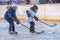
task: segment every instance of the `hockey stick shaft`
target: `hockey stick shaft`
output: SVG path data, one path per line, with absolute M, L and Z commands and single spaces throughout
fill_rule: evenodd
M 40 20 L 38 20 L 48 26 L 52 27 L 58 25 L 56 23 L 52 25 L 50 25 Z
M 26 26 L 21 23 L 20 22 L 21 25 L 29 29 L 30 28 Z

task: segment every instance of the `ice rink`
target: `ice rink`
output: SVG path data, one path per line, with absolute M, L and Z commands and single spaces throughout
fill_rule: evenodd
M 8 32 L 9 24 L 5 21 L 0 21 L 0 40 L 60 40 L 60 23 L 57 23 L 57 25 L 53 27 L 50 27 L 40 22 L 34 22 L 36 23 L 35 28 L 35 30 L 39 32 L 43 30 L 44 32 L 45 30 L 45 32 L 41 34 L 31 33 L 29 31 L 29 29 L 28 29 L 23 26 L 19 24 L 20 25 L 15 24 L 16 31 L 20 34 L 16 35 L 10 35 Z M 22 21 L 20 22 L 29 27 L 29 25 L 27 21 Z M 53 23 L 55 22 L 51 23 L 53 22 L 45 22 L 51 25 L 55 24 Z

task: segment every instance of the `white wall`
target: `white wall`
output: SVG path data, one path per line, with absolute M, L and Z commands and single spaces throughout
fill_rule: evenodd
M 44 17 L 49 18 L 47 17 L 52 18 L 60 19 L 60 4 L 46 4 L 44 5 L 37 5 L 39 9 L 38 8 L 37 16 L 40 17 Z M 34 5 L 18 5 L 17 14 L 18 17 L 26 17 L 26 10 L 27 10 L 32 6 Z M 6 6 L 2 5 L 0 5 L 0 18 L 3 18 L 5 13 L 7 9 L 6 10 Z
M 39 0 L 30 0 L 31 4 L 39 4 Z
M 11 1 L 9 0 L 0 0 L 1 1 Z

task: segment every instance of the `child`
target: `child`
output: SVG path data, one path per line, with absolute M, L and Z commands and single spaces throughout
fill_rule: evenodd
M 15 31 L 14 22 L 15 20 L 17 24 L 19 24 L 19 20 L 17 19 L 16 14 L 17 5 L 16 4 L 12 4 L 10 7 L 10 9 L 9 7 L 4 16 L 4 17 L 6 21 L 10 24 L 9 29 L 9 34 L 17 34 L 19 33 Z
M 35 27 L 34 29 L 35 24 L 33 20 L 33 17 L 37 22 L 38 20 L 37 16 L 36 18 L 36 13 L 38 9 L 38 8 L 35 4 L 34 6 L 30 8 L 31 9 L 26 11 L 28 17 L 28 21 L 30 24 L 30 32 L 33 33 L 35 32 Z

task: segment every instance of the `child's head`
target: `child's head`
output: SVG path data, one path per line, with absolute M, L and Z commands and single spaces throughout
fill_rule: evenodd
M 11 7 L 14 11 L 15 10 L 17 9 L 17 4 L 12 4 Z
M 34 10 L 32 11 L 37 12 L 38 8 L 35 4 L 34 6 L 29 9 Z

